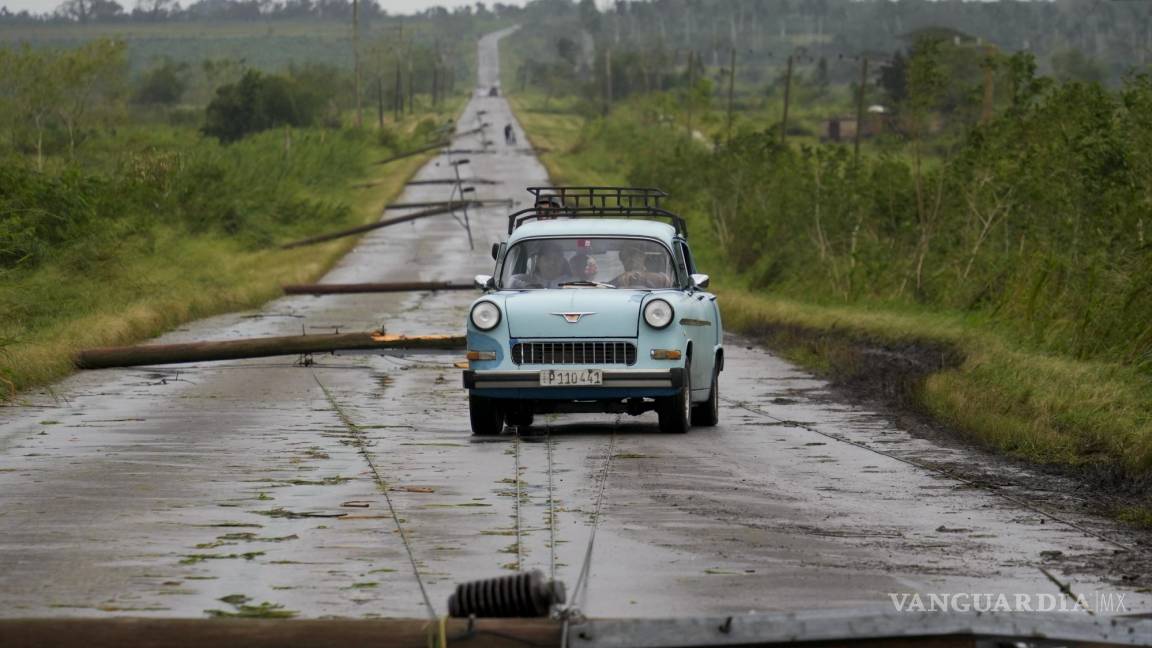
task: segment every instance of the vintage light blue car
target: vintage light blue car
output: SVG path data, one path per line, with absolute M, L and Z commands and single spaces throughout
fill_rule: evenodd
M 494 245 L 495 275 L 475 277 L 485 294 L 473 303 L 467 323 L 469 368 L 462 375 L 468 394 L 473 435 L 498 435 L 506 424 L 526 428 L 538 413 L 610 412 L 637 415 L 656 410 L 662 432 L 685 433 L 692 425 L 713 426 L 718 421 L 719 375 L 724 365 L 723 334 L 716 297 L 707 291 L 709 277 L 696 271 L 682 218 L 658 207 L 665 194 L 655 189 L 588 187 L 531 187 L 536 206 L 509 216 L 509 241 Z

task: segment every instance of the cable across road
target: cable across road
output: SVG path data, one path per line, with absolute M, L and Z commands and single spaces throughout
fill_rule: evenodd
M 368 443 L 362 428 L 349 417 L 329 390 L 321 381 L 314 371 L 313 378 L 320 388 L 332 409 L 353 437 L 357 449 L 368 465 L 378 488 L 384 497 L 392 520 L 401 539 L 430 619 L 438 620 L 436 609 L 432 603 L 418 566 L 414 553 L 397 511 L 389 494 L 389 486 L 378 468 L 368 447 Z

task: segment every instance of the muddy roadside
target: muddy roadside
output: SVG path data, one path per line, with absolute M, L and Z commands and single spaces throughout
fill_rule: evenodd
M 1103 464 L 1074 467 L 1030 462 L 999 453 L 961 430 L 934 417 L 923 404 L 923 384 L 933 373 L 958 369 L 965 360 L 962 351 L 946 343 L 929 340 L 892 341 L 844 330 L 830 330 L 765 322 L 741 329 L 738 343 L 759 345 L 797 364 L 828 382 L 828 388 L 804 394 L 804 398 L 828 404 L 845 403 L 880 413 L 913 436 L 954 452 L 926 457 L 888 447 L 876 449 L 1026 505 L 1053 518 L 1068 521 L 1119 544 L 1108 558 L 1098 556 L 1092 565 L 1082 565 L 1082 569 L 1113 574 L 1116 580 L 1130 586 L 1152 587 L 1152 528 L 1124 521 L 1122 511 L 1152 510 L 1152 479 L 1135 479 L 1118 466 Z M 1065 556 L 1050 556 L 1051 561 L 1068 569 Z

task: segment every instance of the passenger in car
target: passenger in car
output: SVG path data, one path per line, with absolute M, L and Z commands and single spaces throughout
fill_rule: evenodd
M 585 253 L 580 252 L 568 260 L 571 274 L 579 279 L 593 282 L 599 269 L 595 258 Z

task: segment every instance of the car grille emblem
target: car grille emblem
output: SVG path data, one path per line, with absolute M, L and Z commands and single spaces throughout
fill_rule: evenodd
M 588 315 L 597 314 L 593 312 L 556 312 L 551 314 L 560 316 L 564 318 L 566 322 L 574 324 L 579 322 L 582 317 Z

